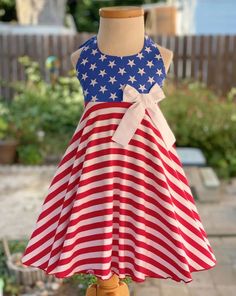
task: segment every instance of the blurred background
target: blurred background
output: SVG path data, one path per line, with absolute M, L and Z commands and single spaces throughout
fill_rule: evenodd
M 91 275 L 76 275 L 69 279 L 60 281 L 32 268 L 24 268 L 20 263 L 19 258 L 34 225 L 45 193 L 59 161 L 78 123 L 84 108 L 83 91 L 71 63 L 70 56 L 79 46 L 98 31 L 99 21 L 99 7 L 129 5 L 142 6 L 145 12 L 145 30 L 156 43 L 173 51 L 173 58 L 164 87 L 167 98 L 161 105 L 162 110 L 177 139 L 176 146 L 191 186 L 200 215 L 218 260 L 218 266 L 212 270 L 193 274 L 194 281 L 187 285 L 166 280 L 151 280 L 137 287 L 128 276 L 125 280 L 129 285 L 132 296 L 145 295 L 166 296 L 170 295 L 209 296 L 236 295 L 236 0 L 183 0 L 151 1 L 132 0 L 128 1 L 72 0 L 0 0 L 0 237 L 2 241 L 0 245 L 0 295 L 84 295 L 87 285 L 97 280 Z

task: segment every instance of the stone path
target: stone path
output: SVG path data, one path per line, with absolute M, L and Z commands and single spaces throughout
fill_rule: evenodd
M 236 178 L 230 184 L 222 182 L 221 189 L 222 195 L 220 201 L 216 203 L 201 203 L 196 201 L 197 208 L 218 262 L 217 266 L 210 270 L 192 273 L 193 281 L 187 284 L 175 282 L 169 279 L 147 279 L 144 284 L 133 284 L 131 296 L 232 296 L 236 296 Z M 39 212 L 50 181 L 56 169 L 56 166 L 29 167 L 12 166 L 0 166 L 0 238 L 5 235 L 10 239 L 17 239 L 28 238 L 32 230 Z

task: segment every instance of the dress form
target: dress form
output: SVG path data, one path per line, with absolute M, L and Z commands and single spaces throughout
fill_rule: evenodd
M 119 56 L 133 55 L 140 51 L 143 46 L 145 30 L 144 21 L 144 12 L 141 7 L 129 6 L 115 6 L 113 7 L 108 7 L 99 9 L 100 20 L 98 34 L 97 32 L 98 48 L 103 54 Z M 93 284 L 89 286 L 86 292 L 86 296 L 129 296 L 128 286 L 123 282 L 119 281 L 118 275 L 114 274 L 109 280 L 103 280 L 97 277 L 97 284 Z M 170 50 L 157 45 L 163 57 L 166 72 L 167 72 L 172 61 L 173 56 L 173 52 Z M 83 48 L 83 47 L 73 52 L 71 56 L 71 60 L 74 68 Z
M 137 53 L 142 48 L 143 42 L 143 37 L 145 32 L 144 21 L 144 11 L 141 7 L 129 6 L 116 6 L 112 7 L 107 7 L 99 9 L 100 22 L 99 23 L 99 29 L 97 35 L 98 42 L 98 46 L 101 52 L 105 54 L 118 56 L 131 55 Z M 162 56 L 165 66 L 166 74 L 168 71 L 173 58 L 173 53 L 172 51 L 157 44 L 157 46 Z M 71 61 L 74 68 L 83 48 L 80 48 L 71 54 Z
M 75 66 L 77 79 L 79 79 L 83 93 L 83 102 L 85 107 L 77 126 L 50 184 L 34 229 L 21 260 L 24 265 L 36 267 L 59 278 L 65 278 L 79 273 L 94 274 L 98 282 L 87 288 L 86 296 L 129 296 L 128 286 L 122 280 L 128 275 L 136 282 L 144 282 L 146 278 L 171 279 L 177 282 L 190 283 L 193 279 L 191 273 L 212 268 L 217 262 L 200 218 L 189 183 L 176 149 L 176 139 L 158 105 L 165 97 L 162 87 L 166 78 L 166 71 L 163 58 L 157 45 L 147 34 L 138 35 L 144 28 L 143 15 L 138 8 L 112 8 L 101 17 L 98 42 L 98 35 L 94 35 L 79 46 L 82 50 Z M 108 31 L 103 25 L 113 25 L 113 20 L 118 22 Z M 124 45 L 128 52 L 120 51 Z M 132 36 L 136 36 L 136 43 L 129 43 L 134 40 Z M 110 54 L 106 51 L 110 47 Z

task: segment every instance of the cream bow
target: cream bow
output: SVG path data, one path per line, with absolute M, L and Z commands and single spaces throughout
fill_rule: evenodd
M 174 135 L 169 126 L 164 116 L 157 103 L 165 98 L 165 94 L 159 85 L 155 83 L 150 90 L 149 93 L 140 93 L 132 86 L 128 84 L 124 87 L 123 92 L 123 101 L 134 102 L 127 110 L 121 120 L 117 128 L 112 137 L 112 140 L 124 146 L 126 146 L 129 142 L 133 136 L 141 121 L 145 114 L 145 109 L 147 108 L 151 118 L 153 122 L 161 134 L 167 148 L 169 150 L 176 140 Z

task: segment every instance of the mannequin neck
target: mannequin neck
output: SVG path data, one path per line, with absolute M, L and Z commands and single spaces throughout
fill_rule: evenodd
M 145 31 L 144 20 L 144 16 L 136 16 L 138 17 L 122 18 L 108 18 L 100 17 L 99 29 L 97 34 L 98 46 L 101 51 L 108 54 L 117 55 L 131 55 L 137 52 L 142 48 L 143 44 Z

